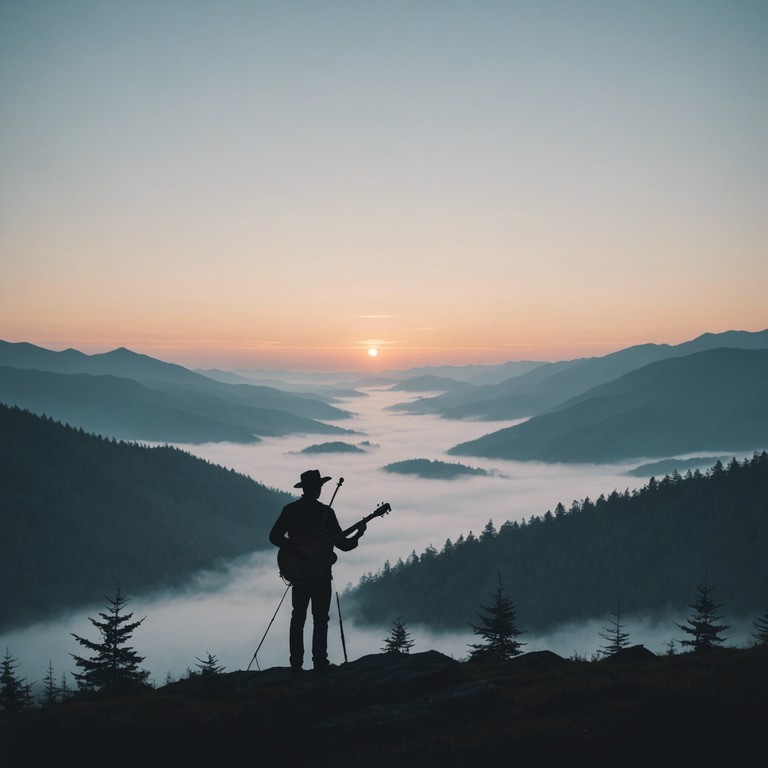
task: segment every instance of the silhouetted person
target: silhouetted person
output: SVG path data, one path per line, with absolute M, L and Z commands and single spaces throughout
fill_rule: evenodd
M 283 577 L 292 584 L 292 611 L 289 636 L 290 666 L 294 674 L 302 669 L 304 654 L 304 629 L 308 607 L 311 602 L 313 619 L 312 656 L 314 669 L 320 671 L 330 666 L 327 655 L 327 634 L 332 591 L 331 584 L 332 578 L 331 565 L 338 559 L 332 548 L 348 551 L 358 546 L 358 539 L 365 533 L 366 525 L 362 521 L 348 538 L 341 537 L 342 531 L 333 508 L 319 501 L 323 484 L 332 478 L 323 477 L 317 469 L 303 472 L 299 483 L 293 487 L 303 489 L 303 496 L 284 507 L 269 535 L 270 542 L 279 548 L 278 561 Z

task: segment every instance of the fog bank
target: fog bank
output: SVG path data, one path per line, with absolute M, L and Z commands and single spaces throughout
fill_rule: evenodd
M 329 502 L 340 476 L 344 479 L 333 504 L 343 528 L 353 524 L 385 501 L 392 505 L 392 513 L 372 521 L 357 550 L 342 554 L 334 569 L 335 589 L 340 593 L 367 572 L 376 572 L 386 559 L 393 562 L 432 545 L 440 549 L 446 539 L 480 532 L 490 518 L 498 527 L 506 520 L 521 520 L 553 510 L 555 505 L 642 486 L 645 482 L 625 474 L 635 465 L 570 465 L 463 458 L 460 463 L 498 472 L 495 476 L 436 480 L 386 473 L 380 468 L 391 462 L 419 458 L 456 462 L 444 452 L 457 443 L 467 441 L 516 422 L 455 422 L 431 416 L 416 416 L 384 410 L 388 405 L 408 399 L 410 395 L 369 388 L 366 397 L 344 400 L 340 406 L 358 414 L 350 425 L 362 433 L 344 440 L 355 445 L 369 440 L 365 453 L 300 454 L 302 449 L 328 440 L 322 436 L 308 435 L 266 439 L 256 445 L 212 444 L 180 447 L 213 462 L 244 473 L 265 485 L 291 492 L 302 471 L 315 467 L 334 479 L 325 486 L 321 500 Z M 210 651 L 229 672 L 248 667 L 287 588 L 278 575 L 275 548 L 265 541 L 264 550 L 228 564 L 223 570 L 201 573 L 182 591 L 149 595 L 132 594 L 130 573 L 121 578 L 121 588 L 135 619 L 148 617 L 130 640 L 157 684 L 182 675 Z M 105 609 L 106 601 L 58 619 L 5 633 L 0 642 L 21 663 L 17 673 L 30 681 L 41 681 L 51 660 L 56 678 L 76 668 L 69 654 L 83 652 L 70 632 L 98 641 L 98 632 L 87 619 Z M 524 635 L 525 651 L 548 649 L 566 657 L 578 654 L 590 658 L 605 642 L 598 634 L 611 624 L 610 606 L 605 606 L 605 615 L 583 624 L 561 626 L 544 636 Z M 655 652 L 664 652 L 670 640 L 684 635 L 673 623 L 686 621 L 690 609 L 682 605 L 677 616 L 625 619 L 632 644 L 641 642 Z M 463 659 L 475 638 L 469 626 L 478 616 L 470 615 L 465 632 L 439 633 L 419 625 L 418 617 L 402 616 L 415 641 L 414 651 L 433 649 Z M 251 669 L 287 666 L 287 635 L 291 594 L 287 594 Z M 341 601 L 348 660 L 379 651 L 391 626 L 359 627 L 347 614 Z M 749 643 L 753 617 L 729 621 L 728 644 Z M 334 598 L 329 635 L 329 652 L 332 663 L 344 662 Z M 113 597 L 116 585 L 104 584 L 104 597 Z M 691 603 L 695 598 L 696 574 L 692 574 Z M 514 602 L 515 585 L 504 585 Z M 525 631 L 525 616 L 518 616 L 519 627 Z M 480 592 L 477 603 L 487 603 L 487 595 Z

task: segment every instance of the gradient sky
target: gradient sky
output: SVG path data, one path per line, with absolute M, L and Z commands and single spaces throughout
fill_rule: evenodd
M 193 367 L 338 369 L 558 359 L 597 355 L 643 342 L 679 343 L 707 331 L 768 328 L 768 4 L 761 0 L 601 0 L 346 2 L 1 0 L 0 13 L 0 338 L 97 353 L 121 346 Z

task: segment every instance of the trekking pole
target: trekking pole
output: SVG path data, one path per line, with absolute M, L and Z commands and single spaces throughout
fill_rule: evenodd
M 333 502 L 338 491 L 340 486 L 344 483 L 344 478 L 340 477 L 336 485 L 336 487 L 329 503 L 328 506 L 332 506 Z
M 339 622 L 341 638 L 342 645 L 344 656 L 344 662 L 347 663 L 347 655 L 343 625 L 342 617 L 340 608 L 340 604 L 338 592 L 336 592 L 336 597 L 337 607 L 339 618 Z
M 285 591 L 269 624 L 247 668 L 246 671 L 249 671 L 252 663 L 256 660 L 258 670 L 260 671 L 260 667 L 258 663 L 257 656 L 258 652 L 261 647 L 272 624 L 280 608 L 288 590 L 293 585 L 288 584 Z

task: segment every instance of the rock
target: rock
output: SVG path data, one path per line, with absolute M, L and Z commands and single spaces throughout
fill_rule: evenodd
M 337 667 L 331 667 L 322 677 L 323 684 L 332 686 L 335 695 L 349 699 L 359 706 L 385 702 L 397 702 L 428 694 L 465 681 L 460 662 L 435 651 L 427 651 L 413 654 L 391 653 L 371 654 Z
M 622 648 L 616 653 L 606 657 L 603 661 L 618 663 L 629 663 L 648 660 L 657 658 L 656 654 L 646 648 L 641 644 Z
M 513 658 L 508 663 L 516 669 L 529 669 L 539 671 L 555 668 L 564 665 L 572 664 L 571 660 L 564 658 L 553 652 L 546 650 L 529 652 Z

